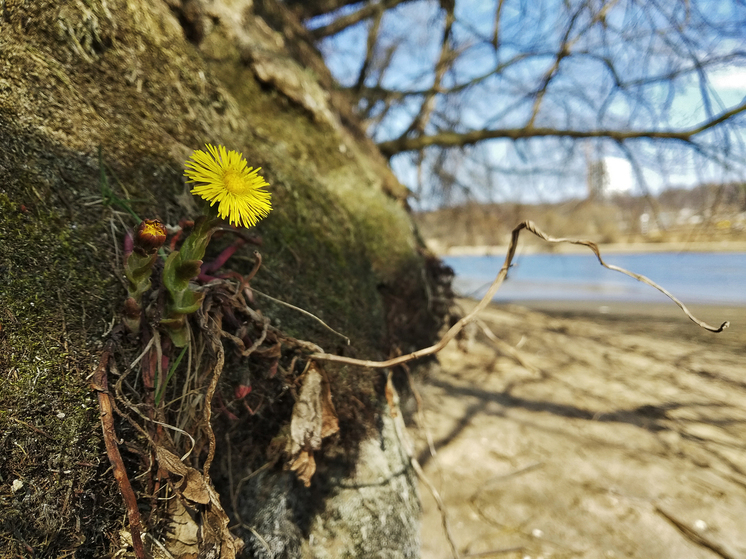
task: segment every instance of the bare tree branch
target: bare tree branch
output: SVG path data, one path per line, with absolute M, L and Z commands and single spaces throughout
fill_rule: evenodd
M 286 4 L 297 12 L 302 19 L 306 19 L 333 12 L 341 8 L 351 5 L 361 3 L 361 0 L 285 0 Z
M 413 120 L 409 127 L 401 136 L 403 138 L 413 132 L 419 135 L 423 133 L 435 107 L 436 99 L 436 93 L 440 88 L 443 77 L 453 60 L 452 51 L 450 43 L 454 20 L 455 1 L 450 0 L 445 15 L 445 23 L 439 58 L 435 66 L 435 72 L 434 83 L 430 93 L 427 94 L 418 114 Z
M 347 28 L 375 16 L 381 9 L 386 10 L 390 9 L 400 4 L 412 0 L 383 0 L 379 3 L 369 3 L 357 11 L 347 15 L 339 17 L 329 24 L 310 31 L 311 36 L 316 40 L 336 34 Z
M 430 146 L 449 147 L 460 147 L 491 139 L 510 139 L 514 140 L 544 137 L 562 137 L 579 139 L 588 138 L 605 138 L 619 142 L 636 139 L 648 139 L 669 140 L 690 143 L 695 136 L 715 127 L 746 110 L 746 101 L 739 105 L 695 127 L 683 130 L 615 130 L 611 129 L 583 130 L 544 128 L 520 128 L 489 130 L 478 130 L 464 133 L 452 132 L 444 132 L 437 134 L 412 138 L 403 138 L 379 143 L 378 147 L 384 155 L 390 157 L 398 153 L 423 149 Z
M 570 19 L 555 58 L 554 64 L 550 67 L 543 78 L 542 83 L 534 96 L 534 104 L 530 118 L 526 125 L 526 128 L 533 128 L 542 100 L 552 79 L 558 72 L 562 60 L 570 55 L 570 50 L 577 37 L 571 40 L 570 36 L 576 23 L 578 18 L 585 7 L 583 5 L 574 13 Z
M 495 51 L 497 51 L 500 45 L 500 21 L 504 4 L 504 0 L 498 0 L 495 12 L 495 20 L 493 36 L 492 40 L 492 44 Z
M 365 59 L 361 67 L 359 75 L 354 89 L 359 92 L 359 91 L 363 86 L 374 57 L 376 43 L 384 10 L 380 3 L 373 5 L 379 9 L 372 15 L 373 20 L 370 27 L 368 34 Z
M 388 157 L 404 152 L 422 152 L 421 158 L 411 160 L 411 180 L 432 190 L 457 191 L 469 199 L 468 188 L 485 193 L 487 171 L 502 177 L 515 174 L 503 170 L 513 165 L 521 172 L 538 167 L 531 162 L 546 145 L 556 168 L 563 165 L 555 155 L 563 154 L 576 179 L 563 181 L 576 190 L 586 166 L 571 145 L 576 140 L 592 140 L 600 158 L 620 154 L 637 160 L 641 173 L 655 170 L 665 185 L 671 174 L 746 173 L 746 137 L 743 118 L 744 102 L 735 99 L 740 82 L 727 83 L 728 75 L 746 70 L 746 53 L 742 40 L 746 17 L 742 0 L 722 0 L 722 9 L 714 10 L 710 0 L 490 0 L 465 10 L 458 0 L 372 0 L 317 31 L 321 38 L 406 1 L 411 4 L 394 18 L 381 17 L 369 25 L 366 45 L 363 33 L 355 33 L 356 47 L 349 50 L 346 74 L 338 79 L 346 84 L 381 151 Z M 502 148 L 488 150 L 493 161 L 473 157 L 476 151 L 461 149 L 491 139 L 528 140 L 555 137 L 559 142 L 513 142 L 507 154 Z M 674 171 L 662 169 L 674 152 L 685 163 Z M 453 156 L 435 157 L 437 150 L 450 150 Z M 348 0 L 309 0 L 313 4 L 320 2 L 344 3 Z M 533 181 L 523 181 L 512 188 L 528 188 Z M 435 194 L 442 202 L 450 196 Z M 473 172 L 481 164 L 485 173 Z
M 578 18 L 586 6 L 582 5 L 572 16 L 569 22 L 556 56 L 554 64 L 546 73 L 539 89 L 535 95 L 535 100 L 531 116 L 526 126 L 528 128 L 533 127 L 542 101 L 553 78 L 558 74 L 561 62 L 566 58 L 571 56 L 571 50 L 581 37 L 585 35 L 591 27 L 599 22 L 605 21 L 606 14 L 617 2 L 617 0 L 611 0 L 603 5 L 601 9 L 592 16 L 591 20 L 585 28 L 576 34 L 575 38 L 571 38 L 572 31 Z

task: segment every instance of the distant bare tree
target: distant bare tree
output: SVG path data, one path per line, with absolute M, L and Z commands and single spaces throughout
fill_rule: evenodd
M 637 183 L 644 190 L 654 168 L 665 176 L 700 172 L 702 182 L 719 174 L 723 181 L 743 176 L 746 160 L 744 133 L 746 101 L 743 97 L 746 77 L 746 5 L 743 0 L 436 0 L 381 0 L 353 3 L 346 0 L 287 0 L 306 20 L 340 83 L 358 100 L 357 105 L 381 151 L 413 176 L 407 181 L 421 194 L 437 195 L 441 202 L 464 197 L 465 192 L 487 198 L 497 193 L 535 188 L 539 195 L 550 193 L 559 180 L 583 186 L 588 143 L 596 153 L 622 155 L 631 161 Z

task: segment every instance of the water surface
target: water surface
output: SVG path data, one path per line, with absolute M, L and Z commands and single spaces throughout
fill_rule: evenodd
M 514 300 L 578 300 L 646 302 L 667 302 L 667 298 L 653 288 L 622 274 L 603 268 L 592 254 L 533 254 L 516 256 L 506 281 L 495 296 L 494 301 L 507 302 Z M 616 254 L 603 257 L 606 262 L 645 276 L 662 286 L 685 303 L 720 304 L 746 304 L 746 253 L 703 253 L 683 252 L 677 253 Z M 459 294 L 482 297 L 502 265 L 505 256 L 450 256 L 442 259 L 457 272 L 454 286 Z

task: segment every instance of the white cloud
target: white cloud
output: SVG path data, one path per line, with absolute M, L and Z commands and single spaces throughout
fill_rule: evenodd
M 730 70 L 724 69 L 712 74 L 711 77 L 711 82 L 715 89 L 722 90 L 738 90 L 746 92 L 746 69 L 742 68 L 734 68 Z
M 610 194 L 629 193 L 633 191 L 635 184 L 631 164 L 627 159 L 616 157 L 605 157 L 604 162 L 609 180 L 608 191 Z

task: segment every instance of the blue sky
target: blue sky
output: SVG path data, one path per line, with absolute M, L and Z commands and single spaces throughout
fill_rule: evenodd
M 577 36 L 571 36 L 571 56 L 563 60 L 536 117 L 535 126 L 593 129 L 618 127 L 664 129 L 695 126 L 710 116 L 742 103 L 746 94 L 746 54 L 713 67 L 705 84 L 694 71 L 672 83 L 631 87 L 631 93 L 613 92 L 613 80 L 602 58 L 612 59 L 623 81 L 641 80 L 686 66 L 686 59 L 671 61 L 667 51 L 677 47 L 707 59 L 746 50 L 746 8 L 728 0 L 691 0 L 680 5 L 700 10 L 700 15 L 663 9 L 646 19 L 633 0 L 618 2 L 605 16 L 612 34 L 588 17 L 576 20 Z M 501 63 L 504 69 L 458 95 L 456 100 L 441 99 L 438 104 L 439 119 L 434 117 L 425 133 L 451 127 L 461 131 L 484 128 L 523 127 L 531 115 L 534 91 L 552 64 L 566 19 L 559 18 L 559 0 L 505 1 L 500 26 L 501 48 L 496 52 L 486 43 L 494 33 L 495 1 L 457 0 L 453 39 L 461 53 L 441 85 L 449 88 L 488 73 Z M 529 202 L 583 195 L 585 188 L 585 160 L 590 149 L 593 157 L 628 156 L 612 142 L 574 146 L 563 138 L 525 141 L 493 140 L 452 155 L 454 172 L 460 182 L 474 186 L 469 196 L 478 200 L 515 200 Z M 382 87 L 395 90 L 420 90 L 433 84 L 432 68 L 439 53 L 443 14 L 438 2 L 422 0 L 401 5 L 385 14 L 378 49 L 382 53 L 391 48 L 395 52 L 380 81 Z M 695 152 L 670 144 L 662 149 L 638 142 L 629 144 L 647 187 L 654 193 L 667 185 L 691 186 L 702 182 L 743 178 L 743 164 L 731 170 L 709 163 Z M 368 24 L 360 24 L 322 42 L 320 47 L 334 76 L 346 87 L 355 84 L 364 57 Z M 391 109 L 371 134 L 378 141 L 396 138 L 407 128 L 421 101 L 412 99 Z M 707 28 L 666 41 L 648 30 L 667 14 L 684 26 L 693 16 L 723 26 L 722 35 Z M 717 132 L 725 157 L 736 160 L 745 156 L 742 116 L 739 128 L 731 127 L 727 133 Z M 401 181 L 416 191 L 417 175 L 410 153 L 392 157 L 392 166 Z M 436 198 L 427 191 L 432 182 L 424 172 L 421 207 L 428 207 Z M 365 84 L 375 86 L 381 74 L 373 70 Z M 331 17 L 310 22 L 312 27 L 325 24 Z

